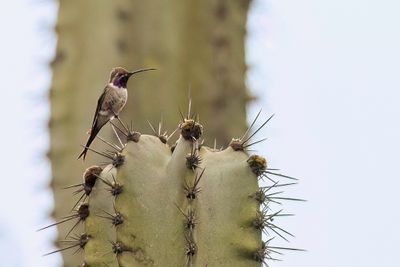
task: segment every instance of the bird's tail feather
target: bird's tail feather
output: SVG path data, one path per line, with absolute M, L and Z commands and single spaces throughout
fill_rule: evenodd
M 101 128 L 102 127 L 94 127 L 91 131 L 87 142 L 84 148 L 84 149 L 78 157 L 77 159 L 79 159 L 83 157 L 83 160 L 85 160 L 88 149 L 91 144 L 94 140 Z
M 85 147 L 84 149 L 78 157 L 77 159 L 79 160 L 82 156 L 84 161 L 85 160 L 88 149 Z

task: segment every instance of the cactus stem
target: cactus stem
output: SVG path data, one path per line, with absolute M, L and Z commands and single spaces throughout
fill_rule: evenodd
M 204 173 L 205 169 L 203 169 L 201 173 L 196 177 L 192 186 L 191 187 L 185 179 L 185 183 L 184 188 L 186 195 L 186 199 L 187 197 L 190 201 L 191 200 L 195 199 L 197 194 L 201 191 L 199 186 L 198 185 Z
M 270 254 L 281 254 L 281 249 L 298 250 L 281 247 L 271 247 L 267 244 L 273 239 L 262 242 L 262 234 L 278 236 L 287 241 L 292 234 L 276 225 L 275 218 L 294 215 L 271 211 L 269 204 L 281 204 L 282 200 L 301 201 L 305 200 L 285 197 L 282 190 L 274 188 L 292 185 L 297 183 L 280 184 L 269 177 L 298 179 L 281 174 L 279 169 L 268 168 L 267 160 L 261 156 L 248 154 L 248 148 L 266 140 L 251 140 L 271 120 L 273 115 L 254 130 L 260 112 L 240 139 L 233 139 L 228 149 L 218 152 L 216 138 L 214 142 L 214 148 L 201 148 L 204 142 L 203 127 L 199 122 L 198 114 L 191 114 L 192 103 L 189 98 L 188 113 L 185 118 L 180 110 L 182 120 L 171 135 L 164 132 L 162 118 L 156 127 L 147 121 L 154 135 L 143 135 L 133 130 L 132 122 L 126 125 L 120 120 L 109 122 L 118 140 L 116 145 L 98 136 L 101 141 L 110 147 L 104 150 L 87 149 L 102 156 L 112 163 L 104 170 L 96 165 L 85 170 L 83 183 L 72 185 L 66 188 L 75 188 L 74 194 L 80 196 L 74 207 L 74 213 L 53 225 L 71 220 L 74 225 L 65 238 L 77 227 L 80 222 L 85 221 L 86 238 L 81 237 L 66 241 L 61 241 L 66 247 L 52 253 L 76 247 L 85 250 L 85 262 L 82 266 L 90 266 L 154 265 L 153 259 L 158 259 L 156 265 L 164 265 L 171 260 L 171 267 L 186 263 L 185 267 L 202 266 L 211 264 L 210 260 L 218 262 L 230 255 L 227 265 L 248 266 L 260 266 L 268 260 L 275 260 Z M 164 253 L 165 245 L 160 241 L 166 241 L 171 250 L 180 251 L 180 256 Z M 170 148 L 168 140 L 179 130 L 180 134 L 178 141 Z M 274 183 L 269 186 L 259 187 L 259 179 L 266 177 Z M 82 204 L 77 211 L 75 207 L 83 200 L 90 204 L 90 212 L 95 214 L 89 216 L 89 204 Z M 166 202 L 175 204 L 179 211 L 165 207 Z M 104 198 L 104 189 L 113 195 L 113 199 Z M 84 248 L 89 238 L 89 234 L 96 237 Z M 243 244 L 243 249 L 239 249 L 239 254 L 235 252 L 238 244 Z M 166 223 L 160 225 L 159 218 L 163 218 Z M 217 236 L 225 237 L 220 243 Z M 228 192 L 218 188 L 230 188 Z M 103 251 L 107 254 L 99 255 L 99 251 Z M 96 184 L 97 178 L 102 182 Z M 232 152 L 240 150 L 244 153 Z M 160 199 L 162 205 L 157 204 Z M 119 196 L 122 191 L 126 192 Z
M 78 247 L 78 249 L 72 254 L 76 254 L 79 250 L 83 250 L 85 246 L 88 242 L 90 240 L 91 236 L 86 234 L 82 234 L 79 236 L 75 237 L 71 237 L 71 240 L 63 240 L 59 242 L 62 243 L 68 244 L 68 246 L 64 248 L 59 249 L 45 254 L 42 256 L 47 256 L 55 253 L 71 249 L 72 248 Z

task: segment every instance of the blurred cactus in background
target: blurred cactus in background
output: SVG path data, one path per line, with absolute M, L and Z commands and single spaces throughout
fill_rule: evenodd
M 250 1 L 226 1 L 142 1 L 128 0 L 106 1 L 89 0 L 83 1 L 60 1 L 56 31 L 58 38 L 56 54 L 52 62 L 53 78 L 50 92 L 51 116 L 49 124 L 51 141 L 49 155 L 52 167 L 55 208 L 53 216 L 59 218 L 69 212 L 70 194 L 59 189 L 79 177 L 84 167 L 81 162 L 75 160 L 79 145 L 87 141 L 82 133 L 86 132 L 91 122 L 90 114 L 95 110 L 95 102 L 104 87 L 110 69 L 115 66 L 124 66 L 130 69 L 136 69 L 142 66 L 150 66 L 160 69 L 151 77 L 139 77 L 129 82 L 134 89 L 121 118 L 125 119 L 127 113 L 137 129 L 145 129 L 148 120 L 153 122 L 159 120 L 162 112 L 164 124 L 171 128 L 179 120 L 178 107 L 185 102 L 187 95 L 187 88 L 191 87 L 194 104 L 208 130 L 204 137 L 211 142 L 216 137 L 219 144 L 228 144 L 230 136 L 241 134 L 246 128 L 246 104 L 250 98 L 245 86 L 245 78 L 246 68 L 244 50 L 247 14 Z M 78 262 L 64 254 L 65 266 L 75 267 Z M 60 238 L 64 237 L 71 225 L 59 225 Z M 99 159 L 91 155 L 87 162 L 94 164 Z M 104 138 L 110 137 L 111 132 L 104 129 L 102 134 Z M 235 118 L 235 123 L 229 123 L 231 118 Z
M 53 218 L 60 218 L 71 211 L 71 193 L 60 189 L 76 181 L 84 170 L 84 166 L 76 157 L 95 108 L 95 101 L 103 88 L 109 69 L 118 65 L 133 69 L 148 65 L 160 69 L 151 77 L 139 77 L 131 80 L 132 92 L 121 118 L 126 121 L 132 120 L 135 129 L 146 129 L 147 120 L 153 122 L 162 119 L 166 131 L 172 133 L 179 118 L 178 108 L 185 100 L 190 86 L 194 104 L 206 131 L 193 139 L 181 137 L 176 144 L 170 144 L 173 150 L 172 155 L 163 132 L 154 131 L 161 142 L 150 136 L 118 132 L 128 143 L 125 150 L 106 154 L 114 163 L 103 168 L 97 166 L 102 156 L 92 152 L 86 163 L 94 166 L 85 172 L 81 198 L 74 208 L 74 214 L 57 223 L 60 241 L 67 237 L 67 246 L 85 248 L 85 258 L 89 266 L 118 266 L 114 259 L 116 255 L 122 266 L 153 264 L 157 266 L 180 266 L 182 262 L 199 266 L 222 266 L 221 258 L 232 266 L 256 266 L 267 257 L 267 245 L 261 242 L 261 232 L 275 215 L 259 212 L 258 205 L 268 199 L 263 189 L 259 189 L 256 177 L 266 173 L 254 167 L 263 162 L 248 156 L 240 140 L 233 140 L 229 149 L 222 150 L 205 148 L 197 139 L 201 136 L 209 142 L 216 138 L 218 144 L 228 144 L 233 136 L 237 136 L 246 131 L 246 105 L 251 98 L 245 86 L 246 69 L 244 47 L 247 14 L 250 1 L 141 1 L 118 0 L 114 1 L 60 1 L 57 27 L 58 43 L 55 57 L 52 62 L 53 78 L 50 92 L 51 116 L 49 123 L 51 142 L 48 155 L 52 165 L 55 206 Z M 98 137 L 110 141 L 96 143 L 97 151 L 106 151 L 113 142 L 115 151 L 123 148 L 109 126 Z M 80 257 L 63 252 L 64 266 L 71 267 L 81 264 Z M 193 118 L 181 118 L 180 128 L 183 136 L 186 128 Z M 115 207 L 111 199 L 101 189 L 108 189 L 115 198 Z M 70 229 L 80 229 L 84 236 L 73 236 Z M 110 250 L 112 244 L 115 254 Z M 111 229 L 110 222 L 116 227 Z

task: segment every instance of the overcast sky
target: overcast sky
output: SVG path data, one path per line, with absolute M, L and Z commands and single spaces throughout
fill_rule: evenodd
M 248 83 L 250 89 L 259 99 L 248 110 L 251 119 L 262 106 L 264 119 L 272 113 L 277 114 L 270 125 L 258 135 L 270 139 L 257 147 L 269 160 L 271 167 L 281 168 L 284 173 L 301 178 L 301 184 L 288 190 L 287 195 L 309 199 L 307 203 L 286 203 L 286 212 L 297 213 L 296 217 L 282 219 L 278 222 L 295 235 L 290 244 L 277 240 L 275 244 L 308 249 L 307 253 L 288 253 L 282 257 L 283 262 L 272 262 L 270 266 L 285 267 L 356 267 L 399 267 L 400 261 L 397 256 L 400 241 L 399 220 L 399 180 L 398 169 L 400 128 L 398 119 L 400 114 L 400 51 L 400 1 L 339 0 L 333 1 L 309 0 L 298 1 L 278 0 L 255 0 L 250 16 L 247 47 L 248 62 L 250 67 Z M 38 227 L 48 223 L 47 214 L 52 210 L 51 193 L 47 188 L 50 178 L 49 165 L 43 156 L 48 147 L 47 120 L 49 109 L 46 97 L 50 81 L 50 72 L 46 63 L 53 57 L 55 38 L 51 32 L 56 16 L 56 6 L 52 1 L 16 0 L 0 2 L 0 68 L 3 98 L 1 108 L 4 120 L 0 137 L 2 150 L 0 179 L 4 188 L 0 196 L 0 245 L 2 266 L 17 267 L 59 266 L 60 257 L 56 255 L 45 257 L 40 255 L 51 250 L 49 239 L 55 237 L 55 231 L 34 232 Z
M 250 87 L 262 98 L 251 109 L 253 115 L 262 105 L 267 112 L 276 114 L 273 122 L 261 135 L 270 137 L 268 141 L 259 147 L 268 157 L 273 165 L 283 169 L 286 173 L 302 178 L 300 185 L 291 189 L 290 195 L 303 197 L 309 200 L 306 204 L 293 203 L 286 206 L 297 217 L 282 219 L 282 224 L 296 235 L 291 244 L 308 249 L 308 253 L 287 253 L 283 262 L 270 265 L 282 267 L 339 267 L 391 267 L 400 266 L 398 251 L 400 239 L 399 222 L 399 176 L 398 171 L 400 126 L 399 122 L 400 110 L 400 28 L 400 1 L 337 0 L 333 1 L 309 0 L 297 1 L 269 0 L 254 6 L 254 12 L 250 22 L 250 36 L 247 53 L 252 70 L 250 74 Z

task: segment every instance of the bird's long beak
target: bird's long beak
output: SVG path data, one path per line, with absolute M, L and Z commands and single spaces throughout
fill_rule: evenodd
M 156 70 L 155 68 L 148 68 L 144 69 L 141 69 L 131 72 L 128 73 L 128 77 L 129 77 L 135 74 L 142 72 Z

